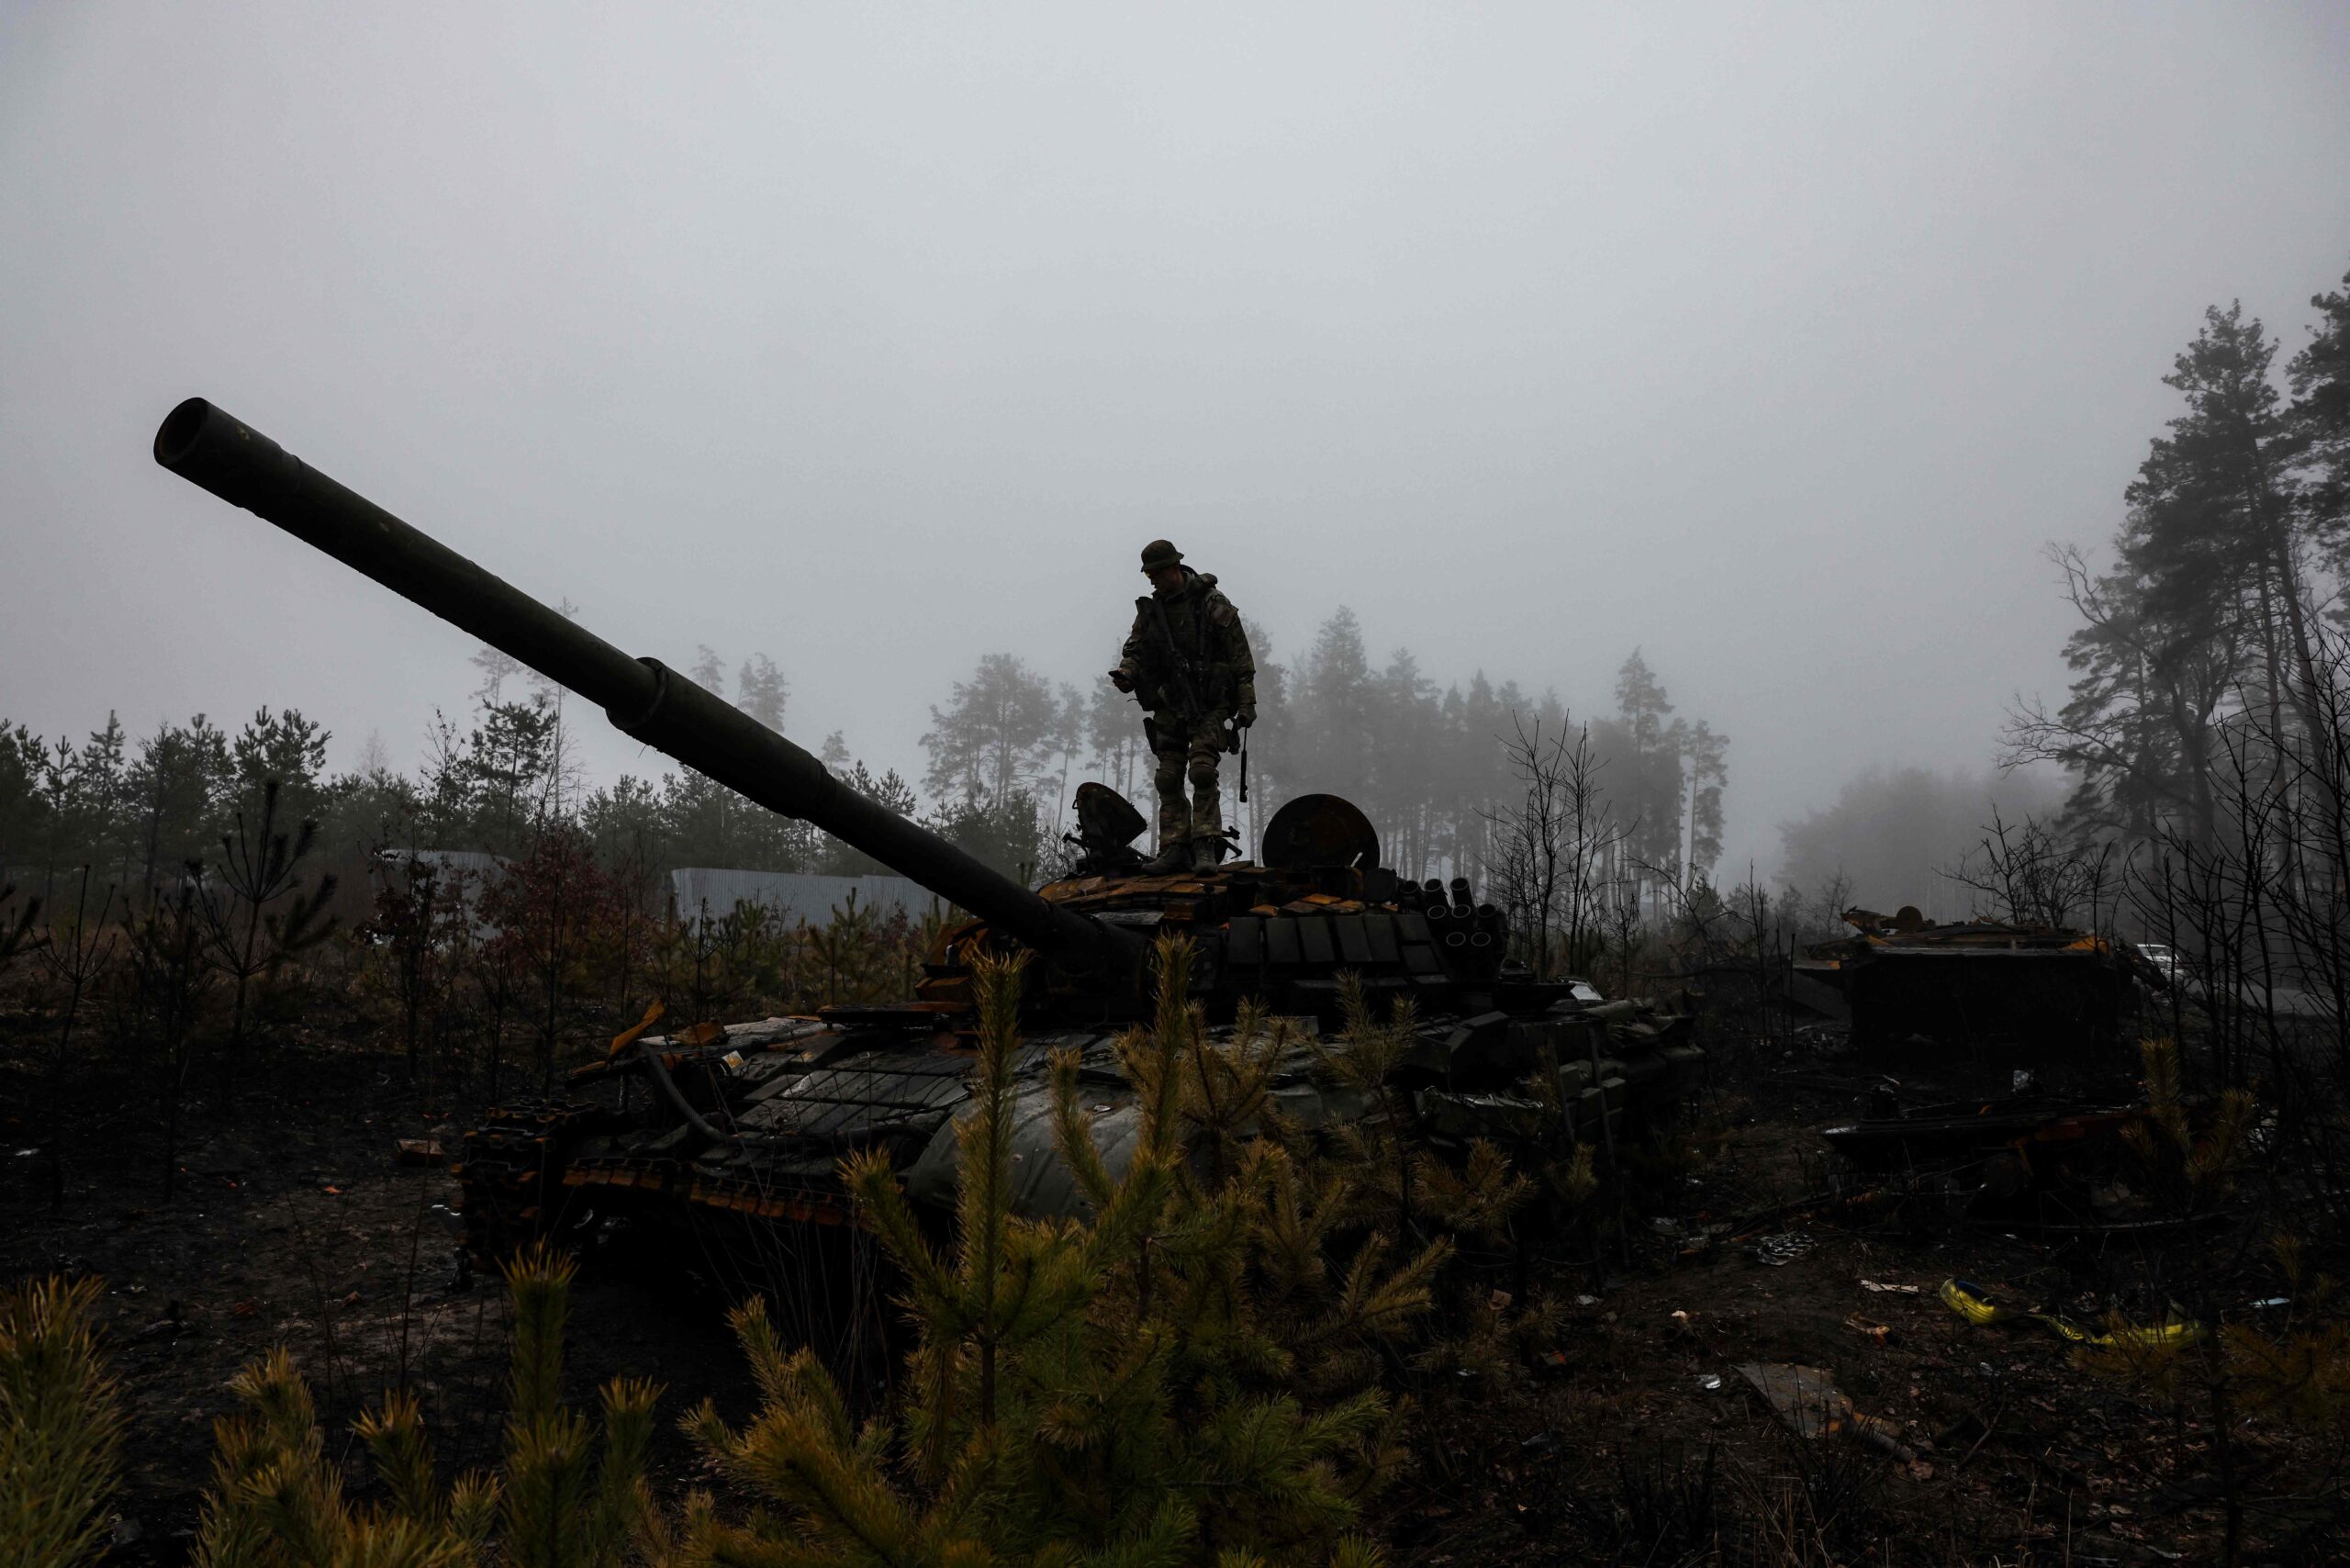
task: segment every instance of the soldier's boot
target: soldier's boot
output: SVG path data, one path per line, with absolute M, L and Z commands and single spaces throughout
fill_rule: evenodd
M 1158 812 L 1158 853 L 1141 867 L 1146 873 L 1166 874 L 1189 868 L 1192 854 L 1192 817 L 1189 803 L 1180 792 L 1161 796 Z
M 1219 863 L 1225 843 L 1221 814 L 1220 793 L 1214 774 L 1210 773 L 1205 782 L 1199 782 L 1195 771 L 1191 816 L 1192 830 L 1191 868 L 1197 872 L 1214 871 Z

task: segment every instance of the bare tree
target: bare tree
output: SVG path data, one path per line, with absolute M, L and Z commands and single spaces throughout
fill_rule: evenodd
M 1518 798 L 1508 809 L 1479 812 L 1493 828 L 1500 852 L 1487 872 L 1539 980 L 1550 980 L 1557 964 L 1579 965 L 1600 920 L 1599 899 L 1601 871 L 1624 834 L 1613 819 L 1599 776 L 1606 764 L 1593 747 L 1588 726 L 1561 726 L 1547 735 L 1542 719 L 1511 713 L 1512 734 L 1501 738 L 1508 770 L 1519 787 Z
M 1607 941 L 1617 957 L 1619 969 L 1618 997 L 1628 998 L 1632 995 L 1633 962 L 1644 942 L 1646 923 L 1640 881 L 1628 870 L 1610 880 L 1602 890 L 1603 901 L 1598 908 Z
M 1996 808 L 1975 853 L 1942 875 L 1994 901 L 1991 914 L 2012 924 L 2065 927 L 2079 922 L 2098 932 L 2109 928 L 2114 912 L 2115 847 L 2110 840 L 2087 842 L 2063 834 L 2037 818 L 2026 817 L 2021 823 L 2009 824 Z
M 82 1003 L 115 957 L 118 934 L 110 923 L 117 888 L 107 885 L 95 912 L 88 903 L 93 867 L 81 866 L 71 923 L 52 921 L 48 940 L 39 951 L 67 995 L 47 1085 L 51 1108 L 45 1135 L 52 1210 L 62 1208 L 63 1200 L 62 1132 L 68 1119 L 62 1102 L 72 1062 L 72 1043 Z
M 2341 870 L 2350 851 L 2350 812 L 2329 782 L 2350 769 L 2350 638 L 2322 628 L 2315 633 L 2314 725 L 2257 704 L 2245 704 L 2242 722 L 2219 732 L 2212 774 L 2219 832 L 2207 839 L 2181 830 L 2159 832 L 2134 856 L 2126 885 L 2131 908 L 2143 928 L 2184 956 L 2169 997 L 2175 1031 L 2206 1037 L 2208 1070 L 2223 1088 L 2267 1072 L 2288 1082 L 2320 1068 L 2333 1079 L 2322 1092 L 2330 1102 L 2350 1093 L 2350 881 Z

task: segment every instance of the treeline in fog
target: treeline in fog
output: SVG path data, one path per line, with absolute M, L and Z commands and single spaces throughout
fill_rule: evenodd
M 1415 878 L 1458 871 L 1483 877 L 1504 854 L 1499 823 L 1520 803 L 1528 784 L 1511 762 L 1518 734 L 1586 735 L 1615 824 L 1624 874 L 1673 880 L 1708 874 L 1720 856 L 1728 740 L 1709 721 L 1679 715 L 1662 680 L 1636 649 L 1615 674 L 1610 706 L 1570 710 L 1554 686 L 1535 692 L 1515 678 L 1492 679 L 1484 670 L 1441 685 L 1405 646 L 1377 659 L 1359 618 L 1342 607 L 1324 622 L 1304 651 L 1288 657 L 1253 623 L 1259 717 L 1249 735 L 1251 800 L 1239 824 L 1250 840 L 1283 801 L 1306 792 L 1337 792 L 1362 807 L 1378 830 L 1387 862 Z M 1080 778 L 1095 777 L 1143 804 L 1149 799 L 1151 765 L 1136 705 L 1100 676 L 1088 689 L 1057 684 L 1010 654 L 990 655 L 931 713 L 925 787 L 941 810 L 982 811 L 1001 801 L 1058 802 Z
M 1975 911 L 1975 895 L 1948 875 L 1979 855 L 1983 839 L 1995 822 L 2051 819 L 2062 810 L 2066 793 L 2061 780 L 2043 771 L 1958 768 L 1945 771 L 1911 767 L 1868 769 L 1844 784 L 1833 801 L 1781 827 L 1781 883 L 1838 909 L 1861 906 L 1886 913 L 1912 904 L 1932 918 L 1960 918 Z
M 132 734 L 114 713 L 79 743 L 0 719 L 0 867 L 23 888 L 52 896 L 60 870 L 83 866 L 129 897 L 180 877 L 191 862 L 218 860 L 223 837 L 260 810 L 264 780 L 277 780 L 281 823 L 314 822 L 317 858 L 347 867 L 379 848 L 433 848 L 524 857 L 554 832 L 574 837 L 605 868 L 640 881 L 683 866 L 854 875 L 880 868 L 856 851 L 686 769 L 596 783 L 582 777 L 572 727 L 600 721 L 491 648 L 474 656 L 483 678 L 458 718 L 437 712 L 418 769 L 395 771 L 373 738 L 353 768 L 328 771 L 329 729 L 301 711 L 261 709 L 231 729 L 202 714 Z M 1728 738 L 1707 721 L 1679 715 L 1663 682 L 1638 650 L 1617 671 L 1611 706 L 1592 716 L 1568 709 L 1556 692 L 1483 674 L 1440 686 L 1404 647 L 1374 661 L 1356 616 L 1339 609 L 1300 655 L 1283 662 L 1258 630 L 1259 722 L 1250 734 L 1250 800 L 1237 823 L 1251 842 L 1281 801 L 1314 790 L 1345 793 L 1372 816 L 1390 863 L 1416 877 L 1461 870 L 1483 879 L 1506 853 L 1499 836 L 1528 786 L 1511 760 L 1521 737 L 1580 738 L 1606 805 L 1605 842 L 1612 879 L 1663 886 L 1706 877 L 1719 856 Z M 847 783 L 1010 874 L 1033 879 L 1056 868 L 1067 799 L 1079 782 L 1096 777 L 1147 807 L 1152 784 L 1138 709 L 1099 677 L 1089 690 L 1047 678 L 1013 653 L 989 654 L 931 710 L 921 786 L 856 758 L 838 731 L 811 746 Z M 770 656 L 755 653 L 733 665 L 705 645 L 688 673 L 764 722 L 789 733 L 789 680 Z

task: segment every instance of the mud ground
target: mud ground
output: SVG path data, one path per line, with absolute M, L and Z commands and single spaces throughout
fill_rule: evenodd
M 1818 1126 L 1856 1114 L 1849 1067 L 1774 1057 L 1707 1096 L 1701 1148 L 1656 1204 L 1681 1230 L 1662 1235 L 1646 1215 L 1551 1286 L 1576 1303 L 1550 1350 L 1490 1377 L 1423 1376 L 1415 1391 L 1416 1464 L 1380 1509 L 1397 1563 L 1653 1562 L 1747 1562 L 2125 1563 L 2214 1561 L 2220 1523 L 2208 1423 L 2158 1393 L 2089 1375 L 2060 1339 L 2034 1327 L 1972 1327 L 1936 1299 L 1940 1281 L 1958 1274 L 2022 1301 L 2073 1302 L 2128 1262 L 1992 1232 L 1852 1224 L 1798 1204 L 1766 1221 L 1816 1243 L 1781 1267 L 1757 1262 L 1736 1236 L 1693 1247 L 1687 1227 L 1751 1215 L 1818 1190 L 1825 1167 Z M 0 1279 L 57 1271 L 102 1277 L 106 1341 L 129 1394 L 131 1425 L 116 1562 L 177 1562 L 193 1539 L 217 1419 L 234 1408 L 229 1378 L 279 1343 L 293 1350 L 316 1389 L 333 1446 L 365 1403 L 403 1380 L 420 1391 L 443 1465 L 461 1466 L 495 1456 L 505 1368 L 504 1294 L 494 1282 L 457 1280 L 453 1237 L 433 1209 L 454 1197 L 445 1168 L 398 1164 L 397 1139 L 437 1140 L 451 1152 L 474 1104 L 426 1104 L 397 1059 L 340 1048 L 284 1057 L 225 1114 L 193 1107 L 176 1200 L 160 1202 L 161 1147 L 148 1120 L 122 1109 L 122 1086 L 92 1085 L 68 1128 L 65 1205 L 52 1212 L 26 1112 L 11 1115 L 0 1207 Z M 711 1394 L 733 1414 L 746 1407 L 745 1378 L 713 1294 L 666 1271 L 605 1268 L 587 1272 L 574 1292 L 567 1377 L 577 1398 L 615 1374 L 657 1380 L 674 1416 Z M 2333 1526 L 2344 1456 L 2317 1453 L 2255 1420 L 2246 1436 L 2248 1562 L 2350 1562 Z M 1860 1410 L 1889 1423 L 1909 1461 L 1842 1439 L 1795 1439 L 1733 1371 L 1749 1361 L 1824 1368 Z M 653 1457 L 656 1484 L 674 1493 L 692 1481 L 696 1457 L 667 1422 Z

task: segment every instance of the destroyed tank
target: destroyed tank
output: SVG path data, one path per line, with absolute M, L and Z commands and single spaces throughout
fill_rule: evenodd
M 487 1262 L 532 1237 L 654 1219 L 657 1231 L 699 1238 L 698 1256 L 766 1258 L 767 1277 L 808 1277 L 809 1237 L 855 1229 L 837 1171 L 844 1156 L 875 1147 L 888 1151 L 917 1205 L 952 1211 L 957 1113 L 968 1100 L 975 1017 L 971 962 L 981 952 L 1027 951 L 1014 1204 L 1034 1215 L 1070 1212 L 1079 1200 L 1051 1146 L 1045 1064 L 1057 1049 L 1076 1049 L 1097 1137 L 1113 1169 L 1130 1150 L 1136 1118 L 1113 1042 L 1151 1010 L 1153 939 L 1179 935 L 1192 943 L 1191 991 L 1215 1033 L 1227 1036 L 1244 998 L 1295 1021 L 1296 1047 L 1281 1065 L 1276 1099 L 1293 1122 L 1311 1130 L 1374 1115 L 1404 1115 L 1425 1148 L 1458 1153 L 1473 1140 L 1614 1139 L 1670 1108 L 1690 1087 L 1702 1053 L 1688 1038 L 1688 1021 L 1632 1002 L 1606 1002 L 1581 980 L 1543 981 L 1506 958 L 1504 917 L 1463 879 L 1413 881 L 1382 866 L 1373 824 L 1344 799 L 1317 792 L 1288 801 L 1263 831 L 1260 857 L 1195 873 L 1147 875 L 1132 845 L 1146 824 L 1131 804 L 1098 782 L 1079 789 L 1074 874 L 1032 890 L 845 786 L 799 746 L 654 659 L 632 657 L 311 468 L 200 398 L 168 416 L 154 442 L 159 464 L 317 547 L 599 706 L 621 731 L 768 808 L 805 821 L 927 887 L 968 917 L 945 928 L 912 998 L 631 1040 L 570 1078 L 560 1098 L 503 1106 L 464 1137 L 457 1166 L 466 1250 Z M 1352 977 L 1374 1009 L 1411 1002 L 1416 1033 L 1384 1092 L 1371 1095 L 1332 1083 L 1320 1053 L 1338 1048 L 1343 977 Z M 1556 1071 L 1556 1098 L 1526 1092 L 1535 1072 Z M 834 1252 L 850 1274 L 871 1269 Z

